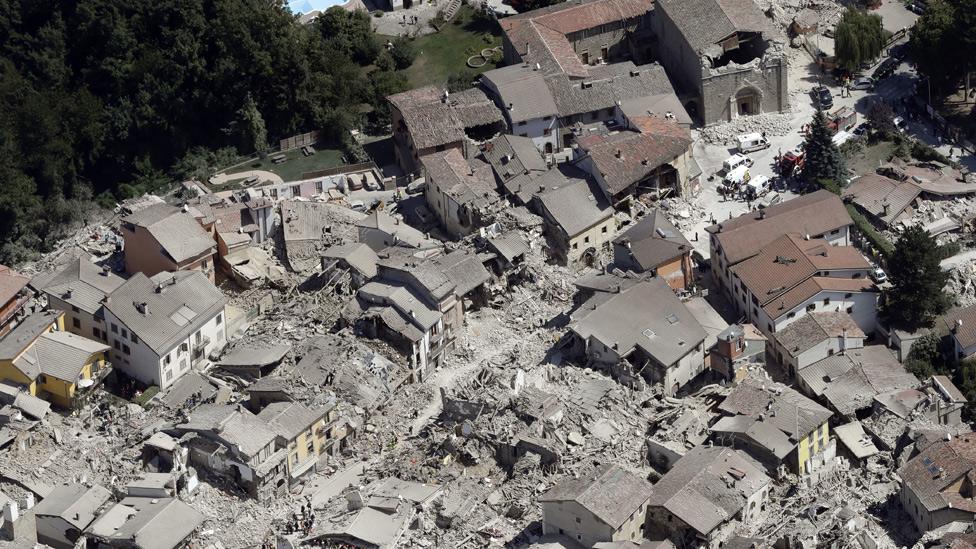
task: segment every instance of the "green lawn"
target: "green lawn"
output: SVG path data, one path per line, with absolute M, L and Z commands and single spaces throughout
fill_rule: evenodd
M 273 164 L 270 159 L 275 153 L 269 154 L 267 158 L 239 165 L 226 171 L 227 174 L 251 170 L 263 170 L 272 172 L 282 177 L 286 182 L 300 179 L 303 173 L 335 167 L 343 164 L 341 158 L 343 154 L 341 150 L 329 149 L 317 149 L 315 154 L 305 157 L 300 148 L 285 152 L 287 160 L 280 164 Z M 216 191 L 221 189 L 212 189 Z
M 497 22 L 490 20 L 474 19 L 474 11 L 470 6 L 464 5 L 453 20 L 436 33 L 417 38 L 414 43 L 418 55 L 412 66 L 405 71 L 412 89 L 428 85 L 443 86 L 451 75 L 467 70 L 474 76 L 482 72 L 495 68 L 500 58 L 500 54 L 484 66 L 477 69 L 470 69 L 465 63 L 469 56 L 479 54 L 483 48 L 501 46 L 501 32 Z
M 874 172 L 881 162 L 887 162 L 893 153 L 895 147 L 892 142 L 882 141 L 866 146 L 864 150 L 849 162 L 849 167 L 852 172 L 857 175 L 862 175 Z

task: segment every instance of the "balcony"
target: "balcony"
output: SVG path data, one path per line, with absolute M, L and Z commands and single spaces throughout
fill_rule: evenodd
M 200 359 L 205 355 L 205 351 L 207 346 L 211 341 L 209 337 L 204 336 L 198 340 L 194 341 L 192 345 L 191 352 L 192 360 L 196 361 Z

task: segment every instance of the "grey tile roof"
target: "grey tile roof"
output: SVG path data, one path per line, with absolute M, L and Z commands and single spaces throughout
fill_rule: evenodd
M 498 180 L 504 183 L 516 177 L 528 174 L 533 176 L 545 173 L 548 169 L 546 162 L 531 138 L 514 135 L 503 134 L 485 144 L 482 149 L 481 155 L 491 166 Z
M 692 48 L 699 54 L 705 53 L 713 45 L 737 32 L 758 32 L 764 34 L 764 38 L 769 39 L 779 34 L 753 0 L 657 0 L 656 9 L 663 10 L 674 23 Z M 717 58 L 723 51 L 719 50 L 713 53 Z
M 223 311 L 226 298 L 201 271 L 180 271 L 173 273 L 162 272 L 150 279 L 141 273 L 136 273 L 113 293 L 105 307 L 132 332 L 158 353 L 168 352 L 180 341 L 186 339 L 204 324 Z M 141 313 L 136 306 L 142 303 L 148 304 L 148 313 Z
M 512 123 L 539 119 L 547 116 L 554 117 L 558 115 L 557 107 L 546 83 L 544 73 L 527 64 L 518 64 L 491 70 L 480 75 L 487 87 L 497 90 L 499 100 L 504 106 L 508 116 Z
M 500 201 L 490 165 L 478 160 L 467 161 L 456 148 L 445 151 L 432 153 L 421 157 L 420 161 L 426 173 L 429 185 L 434 185 L 447 195 L 453 198 L 458 204 L 471 206 L 473 208 L 486 208 Z
M 625 357 L 638 347 L 662 365 L 670 366 L 686 355 L 693 352 L 705 340 L 707 333 L 662 279 L 655 278 L 632 285 L 592 308 L 590 302 L 584 303 L 574 315 L 570 328 L 583 339 L 593 338 L 610 348 L 617 346 L 616 354 Z
M 701 534 L 707 535 L 720 525 L 734 518 L 746 506 L 747 499 L 771 483 L 770 479 L 746 457 L 731 448 L 697 446 L 677 461 L 672 468 L 653 486 L 649 505 L 663 507 Z
M 736 386 L 719 406 L 720 411 L 732 416 L 743 416 L 743 420 L 765 424 L 773 427 L 788 437 L 793 447 L 803 438 L 823 424 L 832 414 L 829 410 L 791 388 L 779 383 L 762 383 L 756 380 L 749 379 Z
M 143 549 L 173 549 L 182 545 L 205 520 L 204 515 L 179 499 L 171 498 L 156 499 L 152 498 L 127 497 L 111 508 L 89 528 L 88 532 L 99 538 L 108 540 L 113 543 Z
M 487 239 L 488 247 L 509 263 L 529 252 L 530 248 L 529 244 L 518 231 L 510 231 L 497 237 Z
M 59 517 L 79 530 L 83 530 L 97 517 L 102 506 L 111 499 L 111 494 L 107 489 L 97 484 L 90 488 L 82 484 L 71 484 L 57 487 L 34 507 L 34 514 L 38 517 L 50 516 Z
M 265 346 L 243 345 L 234 349 L 223 356 L 220 362 L 222 366 L 240 367 L 251 366 L 265 366 L 277 363 L 284 359 L 284 358 L 291 349 L 291 345 L 285 341 L 284 343 Z
M 90 340 L 72 333 L 57 331 L 43 334 L 37 341 L 32 350 L 36 357 L 41 373 L 55 378 L 73 383 L 77 380 L 84 366 L 94 354 L 107 351 L 109 347 L 101 342 Z
M 514 197 L 520 204 L 529 204 L 534 197 L 554 190 L 581 182 L 587 183 L 588 175 L 577 167 L 565 163 L 559 165 L 548 171 L 525 174 L 507 180 L 504 184 L 506 192 Z
M 276 434 L 264 421 L 249 411 L 237 405 L 228 405 L 206 404 L 198 407 L 192 411 L 187 422 L 176 427 L 182 431 L 189 431 L 208 434 L 212 437 L 219 438 L 238 448 L 243 455 L 249 458 L 254 456 L 264 448 L 274 442 Z
M 298 403 L 292 402 L 276 402 L 270 404 L 259 412 L 258 418 L 266 422 L 270 428 L 287 441 L 294 441 L 302 433 L 309 429 L 329 411 L 325 409 L 314 410 Z
M 662 66 L 656 63 L 638 66 L 627 60 L 626 62 L 590 67 L 585 78 L 570 78 L 564 74 L 554 74 L 547 77 L 545 81 L 560 117 L 568 117 L 616 107 L 618 102 L 639 98 L 659 95 L 674 96 L 674 90 Z
M 574 501 L 595 515 L 598 519 L 615 529 L 621 525 L 647 501 L 651 493 L 651 484 L 645 479 L 615 464 L 605 463 L 590 473 L 576 478 L 566 478 L 537 499 L 542 502 Z
M 441 312 L 427 305 L 420 299 L 407 287 L 403 285 L 374 281 L 368 283 L 359 289 L 358 296 L 369 303 L 380 305 L 387 305 L 397 310 L 405 319 L 409 319 L 408 324 L 414 324 L 424 333 L 441 319 Z
M 326 334 L 312 339 L 294 370 L 294 375 L 314 386 L 326 386 L 334 391 L 341 399 L 371 412 L 391 397 L 407 375 L 406 368 L 371 349 L 354 337 L 346 337 L 334 334 Z M 279 378 L 262 378 L 263 381 Z
M 376 277 L 377 271 L 377 264 L 379 257 L 367 244 L 355 242 L 357 243 L 349 243 L 333 246 L 323 252 L 323 257 L 334 259 L 341 259 L 368 278 Z
M 124 218 L 124 222 L 145 228 L 173 260 L 179 263 L 208 252 L 213 253 L 216 249 L 216 243 L 210 234 L 206 232 L 191 215 L 175 207 L 164 204 L 157 204 L 146 208 Z
M 614 239 L 614 243 L 629 245 L 630 254 L 641 269 L 646 270 L 653 269 L 664 263 L 684 254 L 690 254 L 692 246 L 676 227 L 671 223 L 660 209 L 655 208 L 620 235 Z
M 538 195 L 539 202 L 561 231 L 571 238 L 596 225 L 612 217 L 614 211 L 607 202 L 603 195 L 592 181 L 582 180 L 577 180 L 571 183 Z
M 86 258 L 77 258 L 56 271 L 39 275 L 32 280 L 31 284 L 40 291 L 44 293 L 62 300 L 90 314 L 96 313 L 101 306 L 101 301 L 109 294 L 123 284 L 124 280 L 109 270 L 96 265 Z
M 0 340 L 0 360 L 12 360 L 16 357 L 52 326 L 63 313 L 59 311 L 42 311 L 31 315 L 25 318 L 11 331 Z
M 28 415 L 38 419 L 43 419 L 51 408 L 50 403 L 37 397 L 33 396 L 26 391 L 18 387 L 10 385 L 5 382 L 0 381 L 0 405 L 7 404 L 19 409 Z
M 963 349 L 976 345 L 976 304 L 963 307 L 959 307 L 952 309 L 939 318 L 938 324 L 942 326 L 947 330 Z
M 376 210 L 355 224 L 361 228 L 375 229 L 394 237 L 398 246 L 423 249 L 431 249 L 439 247 L 438 243 L 428 237 L 423 233 L 406 223 L 384 211 Z
M 921 384 L 915 376 L 907 372 L 890 351 L 883 346 L 876 345 L 857 349 L 850 349 L 841 354 L 828 357 L 800 370 L 799 375 L 815 394 L 820 395 L 835 409 L 842 414 L 849 415 L 858 410 L 871 406 L 876 396 L 886 393 L 919 387 Z
M 324 231 L 328 230 L 332 235 L 349 240 L 355 240 L 356 231 L 350 227 L 355 224 L 361 222 L 367 217 L 363 214 L 336 204 L 305 201 L 287 200 L 280 203 L 283 232 L 283 238 L 286 243 L 312 240 L 317 242 L 323 238 Z

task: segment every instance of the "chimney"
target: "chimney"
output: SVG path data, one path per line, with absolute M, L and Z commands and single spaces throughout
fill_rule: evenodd
M 886 201 L 882 204 L 883 208 L 883 213 L 886 217 L 889 213 L 889 205 Z
M 534 66 L 534 70 L 537 71 L 541 70 L 541 65 L 537 62 Z
M 760 213 L 759 215 L 760 219 L 765 219 L 766 217 L 766 213 L 765 209 L 760 209 Z
M 101 300 L 103 304 L 109 304 L 111 300 L 111 299 L 110 295 L 107 295 Z
M 449 90 L 445 89 L 443 93 L 442 100 L 443 103 L 447 103 L 449 99 Z
M 189 205 L 186 203 L 184 203 L 182 207 L 182 211 L 185 213 L 189 211 Z
M 509 102 L 507 108 L 508 111 L 512 111 L 513 109 L 513 103 Z
M 103 265 L 101 270 L 101 274 L 104 276 L 108 276 L 108 273 L 109 275 L 111 268 L 107 265 Z
M 3 518 L 5 524 L 12 524 L 19 519 L 19 510 L 18 505 L 16 501 L 10 500 L 7 504 L 3 506 L 2 513 Z
M 136 307 L 139 312 L 144 315 L 148 315 L 149 313 L 149 306 L 147 302 L 141 302 L 136 304 Z
M 70 285 L 66 290 L 63 295 L 64 298 L 70 298 L 72 297 L 73 289 Z
M 621 149 L 617 149 L 615 154 L 616 158 L 621 159 L 623 158 L 623 154 Z
M 531 50 L 530 47 L 530 43 L 528 42 L 526 42 L 525 47 L 525 55 L 527 56 L 529 55 Z
M 964 321 L 960 318 L 956 319 L 952 332 L 954 333 L 958 333 L 958 331 L 962 328 L 963 322 Z

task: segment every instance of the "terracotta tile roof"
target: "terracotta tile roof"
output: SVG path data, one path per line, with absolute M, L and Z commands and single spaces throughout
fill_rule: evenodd
M 733 265 L 756 254 L 771 242 L 786 234 L 810 235 L 816 236 L 854 224 L 842 201 L 837 195 L 825 190 L 820 190 L 756 212 L 751 212 L 730 220 L 708 227 L 706 231 L 714 235 L 725 254 L 729 264 Z
M 588 0 L 565 2 L 503 19 L 500 24 L 508 39 L 525 63 L 537 64 L 548 74 L 560 73 L 579 78 L 587 76 L 588 68 L 581 62 L 567 36 L 572 34 L 619 21 L 643 17 L 653 10 L 653 2 L 646 0 Z
M 831 246 L 825 239 L 816 239 L 806 240 L 797 235 L 784 235 L 769 244 L 758 254 L 732 267 L 731 271 L 759 301 L 763 306 L 778 299 L 785 294 L 819 272 L 829 270 L 869 270 L 872 266 L 855 248 L 844 246 Z
M 963 497 L 960 491 L 965 483 L 960 481 L 967 477 L 972 478 L 976 464 L 976 436 L 965 434 L 948 441 L 939 441 L 929 446 L 896 471 L 903 482 L 904 489 L 912 492 L 924 508 L 930 512 L 949 508 L 970 513 L 976 513 L 976 505 L 971 498 Z
M 654 209 L 616 238 L 613 243 L 627 244 L 634 259 L 640 268 L 647 270 L 652 269 L 679 256 L 690 253 L 692 246 L 686 239 L 659 209 Z
M 0 265 L 0 306 L 4 305 L 11 301 L 26 287 L 30 280 L 29 278 L 13 270 L 6 266 Z
M 680 127 L 676 122 L 659 119 L 655 121 L 646 120 L 642 123 L 646 129 L 642 131 L 627 131 L 608 135 L 590 135 L 578 139 L 579 147 L 589 155 L 606 185 L 609 195 L 615 195 L 647 177 L 660 166 L 672 161 L 686 152 L 691 144 L 690 136 L 686 129 Z
M 807 314 L 796 320 L 774 334 L 774 338 L 791 356 L 795 357 L 827 339 L 845 336 L 849 338 L 863 338 L 866 336 L 847 312 L 818 312 Z
M 922 190 L 916 183 L 909 181 L 900 182 L 877 174 L 866 174 L 853 181 L 844 191 L 842 196 L 857 205 L 863 210 L 886 224 L 892 224 L 921 194 Z
M 763 308 L 774 320 L 808 299 L 823 291 L 839 291 L 855 293 L 876 291 L 874 284 L 871 280 L 865 278 L 851 279 L 824 277 L 813 277 L 807 279 L 798 285 L 767 304 Z

